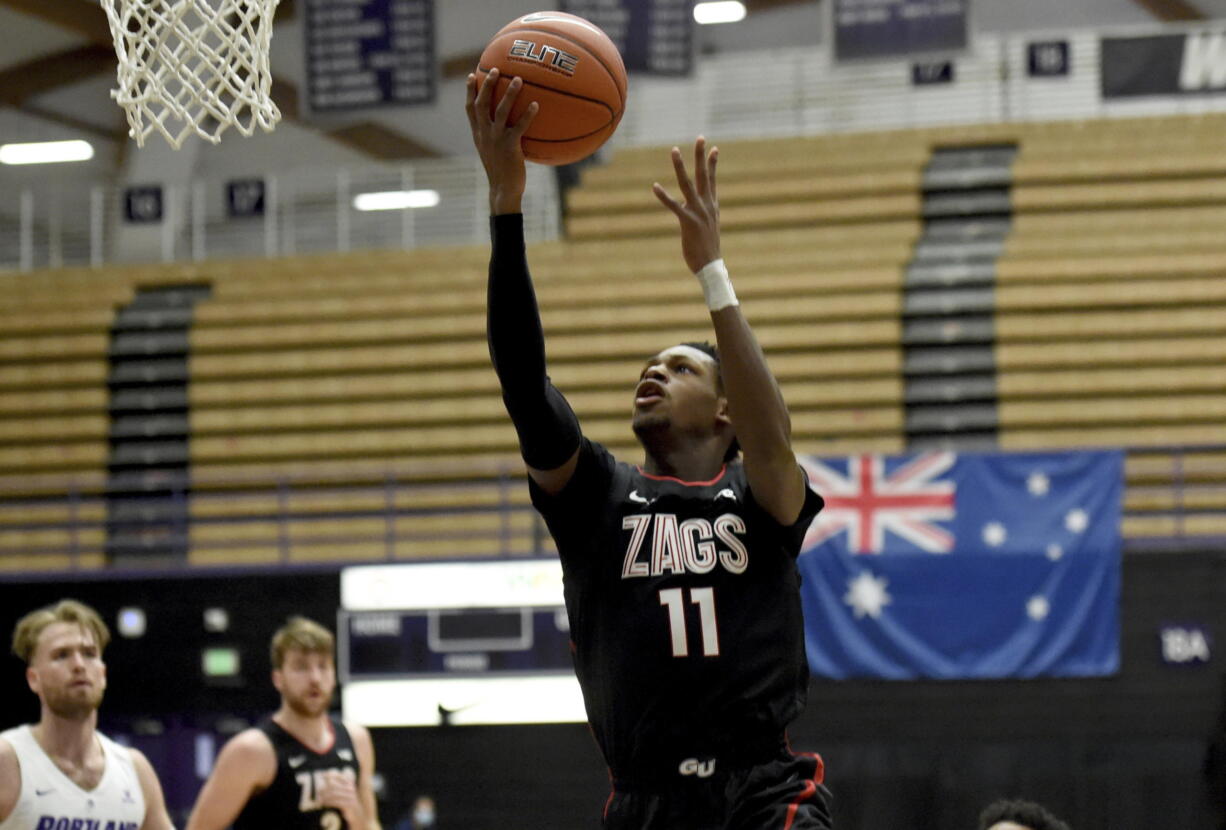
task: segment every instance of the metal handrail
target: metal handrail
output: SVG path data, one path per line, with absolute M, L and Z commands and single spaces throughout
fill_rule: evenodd
M 252 546 L 253 542 L 240 538 L 192 542 L 191 528 L 224 525 L 236 527 L 273 522 L 277 524 L 277 561 L 286 566 L 295 560 L 295 549 L 307 545 L 382 543 L 384 561 L 392 561 L 416 543 L 454 540 L 459 557 L 476 558 L 464 552 L 465 546 L 496 540 L 497 557 L 541 555 L 548 551 L 548 537 L 540 520 L 534 517 L 529 531 L 514 532 L 514 516 L 534 513 L 525 499 L 513 499 L 515 488 L 527 486 L 521 470 L 506 464 L 494 474 L 452 479 L 463 469 L 459 464 L 416 469 L 418 477 L 431 473 L 450 479 L 444 485 L 407 480 L 390 469 L 379 482 L 340 486 L 318 486 L 319 477 L 313 477 L 311 486 L 292 476 L 210 479 L 214 487 L 228 481 L 236 488 L 232 491 L 209 491 L 200 498 L 234 501 L 276 495 L 276 509 L 257 512 L 240 511 L 227 515 L 189 516 L 188 493 L 174 493 L 183 500 L 182 531 L 158 536 L 157 545 L 211 552 Z M 1123 517 L 1172 518 L 1175 531 L 1166 534 L 1126 537 L 1125 552 L 1190 549 L 1225 543 L 1226 537 L 1191 533 L 1186 523 L 1191 516 L 1222 515 L 1226 525 L 1226 508 L 1189 506 L 1189 494 L 1201 492 L 1226 493 L 1226 460 L 1199 465 L 1196 476 L 1188 475 L 1189 457 L 1226 452 L 1226 444 L 1127 448 L 1128 459 L 1170 456 L 1169 482 L 1137 482 L 1128 489 L 1171 494 L 1171 507 L 1126 509 Z M 0 504 L 16 507 L 68 506 L 68 520 L 0 523 L 0 541 L 8 533 L 60 531 L 68 534 L 67 544 L 13 547 L 8 551 L 32 556 L 69 557 L 68 571 L 84 567 L 83 556 L 98 552 L 104 545 L 87 543 L 82 537 L 88 533 L 103 534 L 118 527 L 147 525 L 146 520 L 108 520 L 105 508 L 96 519 L 83 516 L 86 506 L 106 507 L 107 495 L 69 486 L 64 494 L 51 497 L 14 498 L 0 489 Z M 443 486 L 449 489 L 492 486 L 499 491 L 495 503 L 483 505 L 461 504 L 426 507 L 402 506 L 405 496 Z M 370 497 L 369 507 L 308 510 L 293 507 L 294 495 L 334 493 Z M 366 533 L 310 533 L 311 524 L 345 519 L 383 519 L 377 530 Z M 400 520 L 425 516 L 456 516 L 456 527 L 445 531 L 413 532 L 400 527 Z M 479 527 L 463 520 L 482 515 L 497 516 L 494 529 Z M 1159 471 L 1148 478 L 1166 478 Z M 343 484 L 338 474 L 335 485 Z M 0 542 L 0 556 L 6 547 Z

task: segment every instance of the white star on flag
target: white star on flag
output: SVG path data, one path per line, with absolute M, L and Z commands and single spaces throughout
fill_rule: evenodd
M 982 536 L 984 543 L 992 547 L 998 547 L 1005 542 L 1007 535 L 1006 528 L 999 522 L 990 522 L 983 527 Z
M 1037 471 L 1030 474 L 1027 480 L 1027 487 L 1028 491 L 1032 496 L 1039 497 L 1047 494 L 1050 487 L 1050 481 L 1047 475 L 1041 472 Z
M 1062 547 L 1058 544 L 1052 543 L 1046 547 L 1046 555 L 1048 559 L 1054 562 L 1062 558 L 1064 552 Z
M 1086 511 L 1080 508 L 1075 508 L 1066 514 L 1064 522 L 1066 529 L 1074 533 L 1081 533 L 1086 529 L 1089 523 L 1089 519 Z
M 887 579 L 874 577 L 871 573 L 866 571 L 848 582 L 848 591 L 844 598 L 844 602 L 851 606 L 857 619 L 867 616 L 876 619 L 880 617 L 884 606 L 892 603 L 892 597 L 886 592 Z
M 1050 608 L 1047 598 L 1037 595 L 1030 598 L 1026 606 L 1026 610 L 1028 615 L 1032 620 L 1039 621 L 1043 620 L 1049 614 Z

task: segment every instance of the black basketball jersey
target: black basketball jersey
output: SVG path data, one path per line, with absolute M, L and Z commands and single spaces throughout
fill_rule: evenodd
M 357 756 L 349 733 L 339 718 L 329 717 L 335 739 L 329 751 L 319 753 L 306 746 L 274 721 L 270 715 L 256 725 L 270 739 L 276 755 L 276 774 L 270 786 L 250 798 L 233 825 L 234 830 L 338 830 L 349 827 L 338 810 L 322 807 L 317 799 L 322 775 L 329 770 L 352 776 L 355 783 L 359 772 Z
M 733 757 L 749 747 L 778 746 L 785 726 L 803 709 L 808 681 L 796 559 L 807 527 L 823 503 L 809 488 L 800 516 L 791 527 L 783 527 L 755 502 L 740 462 L 729 463 L 712 482 L 689 482 L 651 475 L 617 460 L 603 447 L 584 438 L 576 471 L 562 492 L 553 498 L 532 484 L 532 498 L 555 539 L 561 559 L 576 667 L 590 724 L 614 776 L 629 779 L 653 770 L 676 770 L 700 758 Z

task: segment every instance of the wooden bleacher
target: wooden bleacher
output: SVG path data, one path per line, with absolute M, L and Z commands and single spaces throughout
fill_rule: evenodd
M 1056 128 L 1022 141 L 1014 170 L 1014 232 L 998 268 L 997 325 L 1002 447 L 1221 445 L 1225 440 L 1226 389 L 1220 367 L 1226 354 L 1226 282 L 1226 238 L 1219 232 L 1226 217 L 1226 120 L 1216 115 L 1092 123 L 1064 137 Z M 1124 532 L 1128 536 L 1226 535 L 1226 458 L 1221 453 L 1179 454 L 1159 453 L 1129 457 Z M 1185 515 L 1142 514 L 1143 510 L 1174 511 Z
M 101 566 L 108 443 L 107 352 L 112 313 L 145 285 L 209 282 L 213 295 L 195 308 L 190 361 L 192 562 L 200 564 L 385 558 L 389 515 L 399 539 L 393 557 L 472 556 L 531 549 L 541 540 L 484 342 L 486 248 L 474 247 L 12 275 L 0 319 L 0 569 Z M 900 314 L 903 272 L 923 227 L 920 181 L 933 146 L 1015 143 L 1012 228 L 997 268 L 995 327 L 1001 446 L 1006 449 L 1226 443 L 1226 280 L 1226 118 L 1196 117 L 924 129 L 889 134 L 723 142 L 719 176 L 724 248 L 741 298 L 790 402 L 796 448 L 804 453 L 897 452 L 905 448 Z M 709 322 L 680 260 L 674 220 L 649 193 L 652 180 L 673 184 L 665 147 L 620 151 L 606 166 L 590 169 L 569 200 L 568 241 L 533 246 L 530 253 L 548 339 L 551 375 L 572 401 L 589 434 L 629 460 L 640 455 L 629 428 L 630 392 L 643 358 L 681 339 L 710 339 Z M 1226 456 L 1209 452 L 1174 463 L 1169 453 L 1128 460 L 1128 508 L 1161 510 L 1175 503 L 1171 482 L 1194 483 L 1178 504 L 1220 513 L 1128 518 L 1127 535 L 1226 534 Z

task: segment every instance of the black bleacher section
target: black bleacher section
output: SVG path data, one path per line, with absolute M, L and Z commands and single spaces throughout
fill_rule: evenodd
M 913 448 L 948 447 L 985 450 L 996 446 L 998 421 L 995 376 L 993 315 L 995 268 L 1010 226 L 1010 170 L 1016 146 L 936 148 L 923 174 L 924 228 L 904 277 L 903 340 L 907 447 Z
M 108 380 L 110 418 L 106 549 L 108 560 L 115 564 L 162 564 L 186 561 L 188 536 L 189 443 L 188 363 L 193 305 L 211 293 L 208 285 L 183 285 L 141 289 L 130 304 L 118 311 L 111 331 Z

